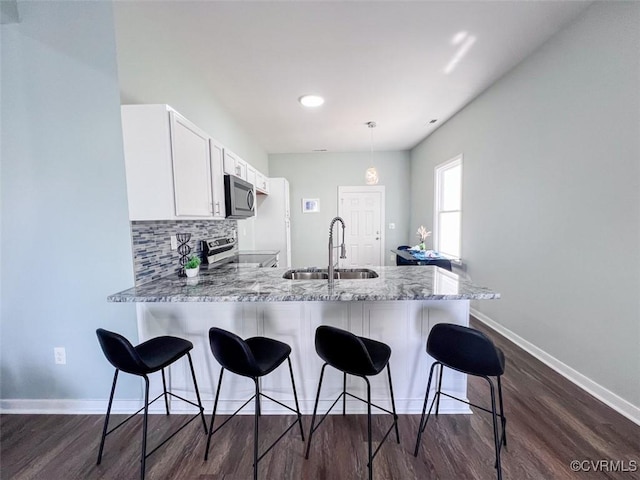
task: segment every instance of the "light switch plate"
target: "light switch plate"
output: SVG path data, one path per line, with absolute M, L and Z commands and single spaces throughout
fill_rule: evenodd
M 389 223 L 389 227 L 388 225 L 389 230 L 394 230 L 395 228 L 395 223 Z

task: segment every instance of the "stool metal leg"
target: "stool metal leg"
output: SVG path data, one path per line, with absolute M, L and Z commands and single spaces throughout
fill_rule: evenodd
M 207 434 L 207 430 L 206 421 L 204 415 L 204 409 L 201 400 L 197 383 L 194 369 L 192 359 L 190 353 L 187 353 L 189 363 L 193 381 L 195 390 L 196 396 L 200 410 L 200 414 L 202 421 L 205 434 Z
M 144 408 L 143 429 L 142 445 L 141 464 L 141 480 L 144 480 L 145 475 L 146 457 L 146 443 L 147 439 L 148 417 L 149 383 L 149 378 L 145 374 L 143 377 L 145 380 L 145 404 Z
M 311 426 L 309 432 L 309 436 L 306 449 L 305 455 L 305 459 L 309 458 L 310 445 L 314 431 L 314 427 L 317 411 L 321 389 L 324 374 L 327 363 L 322 366 L 320 378 L 319 380 L 317 393 L 312 418 Z
M 367 423 L 368 445 L 368 479 L 373 480 L 373 462 L 372 439 L 371 411 L 371 391 L 370 384 L 369 380 L 365 377 L 363 377 L 367 385 Z
M 343 372 L 343 417 L 346 413 L 346 386 L 347 376 L 346 372 Z
M 436 404 L 435 415 L 438 416 L 439 410 L 439 404 L 441 395 L 440 394 L 441 392 L 442 380 L 444 365 L 440 364 L 438 381 L 437 384 L 437 391 L 435 399 L 436 399 Z
M 168 397 L 167 392 L 165 376 L 164 367 L 161 371 L 163 387 L 165 406 L 166 410 L 166 414 L 168 415 L 170 414 L 169 409 Z
M 393 393 L 393 389 L 391 376 L 390 365 L 391 364 L 387 363 L 387 368 L 389 384 L 392 407 L 394 422 L 396 436 L 398 445 L 400 444 L 400 440 L 398 426 L 398 417 L 396 412 L 394 395 Z
M 414 456 L 417 457 L 421 439 L 422 434 L 425 428 L 429 418 L 428 414 L 425 420 L 425 414 L 428 402 L 428 397 L 431 383 L 433 375 L 437 362 L 434 362 L 431 366 L 429 375 L 427 385 L 423 407 L 418 432 L 415 449 L 414 452 Z M 431 405 L 433 407 L 433 400 Z M 430 407 L 429 412 L 430 414 L 431 409 Z
M 297 394 L 293 372 L 292 366 L 291 362 L 290 357 L 287 357 L 290 374 L 292 385 L 297 415 L 299 424 L 302 441 L 304 442 L 304 434 L 303 429 L 301 412 L 300 412 Z
M 214 432 L 214 424 L 216 413 L 219 396 L 220 391 L 222 383 L 224 368 L 221 368 L 219 378 L 218 385 L 214 402 L 214 405 L 208 433 L 204 461 L 208 460 L 208 455 L 210 446 L 211 438 Z
M 502 424 L 502 442 L 505 447 L 507 446 L 506 431 L 506 418 L 504 415 L 503 399 L 502 392 L 501 381 L 501 377 L 497 375 L 498 393 L 499 397 L 500 413 Z
M 496 406 L 495 391 L 493 383 L 488 377 L 484 377 L 488 382 L 490 387 L 491 399 L 492 416 L 493 422 L 494 438 L 495 450 L 496 459 L 495 466 L 497 470 L 497 479 L 502 480 L 502 475 L 500 453 L 500 443 L 498 429 L 497 417 L 496 410 Z
M 97 462 L 98 466 L 101 462 L 108 426 L 112 404 L 116 387 L 117 379 L 119 370 L 115 369 L 113 381 L 106 414 L 105 419 L 99 450 Z
M 259 426 L 260 396 L 259 383 L 257 378 L 254 378 L 255 388 L 255 403 L 254 424 L 254 462 L 253 466 L 254 472 L 253 479 L 256 480 L 258 479 L 258 455 L 259 433 Z

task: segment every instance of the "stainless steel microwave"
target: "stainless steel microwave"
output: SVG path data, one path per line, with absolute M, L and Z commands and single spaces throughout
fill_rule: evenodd
M 253 185 L 233 175 L 224 175 L 225 193 L 226 217 L 229 218 L 239 219 L 251 217 L 255 215 L 255 194 Z

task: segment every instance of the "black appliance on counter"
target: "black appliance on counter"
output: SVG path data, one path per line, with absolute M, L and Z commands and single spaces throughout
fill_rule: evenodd
M 205 259 L 208 264 L 214 264 L 219 265 L 231 263 L 241 267 L 278 267 L 278 254 L 271 252 L 244 252 L 240 253 L 237 248 L 236 240 L 232 237 L 219 237 L 202 241 L 202 248 Z
M 228 218 L 239 219 L 251 217 L 255 215 L 255 194 L 253 185 L 233 175 L 224 174 L 225 195 L 226 217 Z

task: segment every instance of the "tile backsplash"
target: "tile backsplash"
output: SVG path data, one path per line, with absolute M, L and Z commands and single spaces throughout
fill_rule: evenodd
M 179 271 L 179 262 L 180 254 L 175 250 L 171 250 L 170 236 L 180 233 L 191 233 L 191 238 L 188 244 L 191 248 L 191 254 L 202 256 L 201 240 L 219 236 L 233 236 L 237 229 L 237 220 L 190 220 L 168 221 L 131 221 L 131 230 L 134 261 L 134 275 L 136 285 L 148 282 Z

